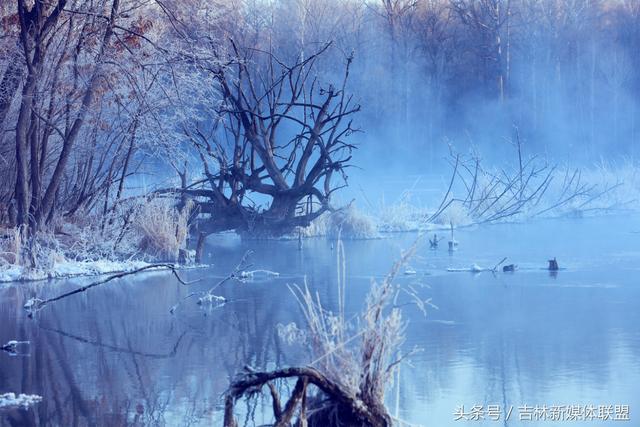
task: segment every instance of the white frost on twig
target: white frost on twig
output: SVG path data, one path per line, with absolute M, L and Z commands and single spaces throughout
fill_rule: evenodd
M 303 330 L 298 327 L 295 322 L 292 322 L 286 325 L 279 323 L 277 325 L 277 331 L 279 338 L 285 342 L 289 345 L 298 344 L 302 344 L 307 342 L 307 333 Z
M 209 293 L 208 293 L 203 296 L 199 298 L 198 299 L 197 304 L 201 305 L 206 304 L 221 305 L 226 303 L 227 301 L 225 297 L 216 295 Z
M 280 273 L 268 270 L 260 269 L 259 270 L 245 271 L 241 271 L 238 276 L 242 279 L 253 279 L 257 277 L 279 277 Z

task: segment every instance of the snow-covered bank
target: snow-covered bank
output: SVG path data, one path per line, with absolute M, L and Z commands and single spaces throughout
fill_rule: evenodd
M 19 282 L 35 281 L 51 279 L 60 279 L 78 277 L 87 277 L 130 272 L 147 267 L 151 267 L 146 271 L 152 271 L 169 270 L 166 263 L 154 263 L 138 260 L 119 261 L 103 260 L 95 261 L 66 261 L 57 263 L 48 270 L 34 270 L 14 265 L 0 266 L 0 283 Z M 210 264 L 201 264 L 194 263 L 190 264 L 175 264 L 171 268 L 182 270 L 210 267 Z M 157 268 L 152 266 L 157 264 Z
M 37 395 L 20 394 L 16 395 L 15 393 L 5 393 L 0 395 L 0 409 L 4 408 L 15 407 L 27 407 L 39 402 L 42 400 L 42 397 Z
M 195 251 L 187 250 L 188 225 L 187 220 L 189 208 L 178 210 L 173 200 L 148 197 L 143 199 L 134 198 L 120 205 L 106 217 L 94 212 L 82 212 L 74 216 L 59 218 L 50 226 L 35 233 L 28 233 L 28 227 L 0 222 L 0 282 L 27 281 L 128 272 L 160 262 L 177 262 L 190 265 L 196 258 Z
M 65 260 L 56 263 L 46 270 L 34 269 L 30 269 L 17 265 L 8 265 L 0 267 L 0 282 L 32 281 L 59 278 L 65 278 L 81 276 L 93 276 L 130 271 L 151 265 L 149 262 L 133 260 L 123 261 L 100 260 L 92 261 L 75 261 Z

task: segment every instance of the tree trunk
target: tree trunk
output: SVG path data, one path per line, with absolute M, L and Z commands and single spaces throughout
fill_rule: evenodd
M 94 93 L 97 88 L 98 80 L 101 76 L 103 62 L 103 58 L 109 45 L 119 7 L 119 0 L 114 0 L 111 9 L 111 13 L 99 51 L 95 60 L 96 64 L 85 93 L 77 116 L 73 124 L 64 139 L 63 146 L 59 159 L 57 163 L 35 219 L 36 223 L 42 223 L 50 214 L 54 204 L 56 194 L 59 187 L 74 144 L 83 125 L 88 109 L 93 101 Z
M 5 120 L 20 83 L 24 70 L 24 63 L 20 60 L 19 55 L 15 54 L 11 59 L 0 83 L 0 93 L 4 95 L 0 99 L 0 126 L 2 126 Z M 19 47 L 16 43 L 16 53 Z
M 29 210 L 30 204 L 29 190 L 28 153 L 28 145 L 27 143 L 30 111 L 32 107 L 33 96 L 35 88 L 35 77 L 31 71 L 23 88 L 20 108 L 16 128 L 16 180 L 15 193 L 17 213 L 16 226 L 24 226 L 28 225 Z

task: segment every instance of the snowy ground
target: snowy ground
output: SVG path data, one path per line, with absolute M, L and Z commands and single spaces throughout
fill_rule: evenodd
M 33 395 L 9 393 L 0 394 L 0 409 L 4 408 L 13 407 L 27 407 L 41 401 L 42 397 L 37 395 Z
M 21 266 L 13 265 L 9 265 L 0 267 L 0 282 L 29 281 L 80 276 L 93 276 L 112 273 L 131 271 L 151 264 L 143 261 L 112 261 L 108 260 L 86 261 L 66 261 L 56 262 L 53 267 L 47 270 L 39 270 L 27 269 Z

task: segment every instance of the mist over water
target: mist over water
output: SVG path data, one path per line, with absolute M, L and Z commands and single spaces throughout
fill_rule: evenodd
M 379 185 L 394 188 L 388 183 L 402 181 L 394 187 L 398 193 L 412 184 L 411 175 L 426 175 L 432 179 L 451 172 L 446 160 L 450 147 L 457 152 L 475 152 L 491 166 L 513 166 L 517 160 L 516 127 L 525 157 L 539 156 L 552 164 L 589 168 L 601 163 L 614 163 L 635 158 L 640 128 L 640 65 L 636 51 L 640 43 L 640 12 L 637 4 L 629 1 L 572 2 L 568 1 L 457 1 L 391 2 L 388 8 L 371 1 L 363 8 L 352 3 L 323 0 L 317 2 L 293 1 L 276 3 L 274 17 L 283 14 L 289 18 L 276 27 L 276 34 L 294 34 L 293 42 L 311 51 L 325 41 L 334 40 L 338 48 L 325 63 L 330 82 L 333 68 L 351 52 L 355 54 L 348 89 L 362 105 L 362 112 L 356 120 L 363 133 L 352 136 L 361 148 L 353 157 L 358 170 L 351 172 L 353 184 L 366 188 L 370 198 L 382 198 Z M 347 194 L 356 197 L 352 188 Z
M 363 106 L 357 121 L 364 133 L 354 136 L 362 148 L 354 157 L 366 183 L 377 179 L 386 180 L 412 174 L 440 174 L 450 169 L 443 159 L 449 152 L 449 144 L 458 152 L 474 151 L 492 166 L 511 165 L 516 161 L 516 127 L 525 156 L 540 156 L 552 163 L 589 167 L 601 162 L 616 162 L 636 156 L 640 126 L 638 57 L 635 53 L 640 42 L 640 16 L 637 3 L 626 1 L 571 2 L 567 1 L 456 1 L 394 2 L 387 8 L 371 2 L 351 18 L 359 24 L 337 26 L 336 33 L 322 32 L 323 24 L 333 20 L 344 23 L 353 3 L 324 1 L 316 3 L 290 2 L 292 18 L 288 23 L 294 34 L 305 34 L 297 41 L 312 46 L 336 38 L 339 52 L 327 63 L 335 65 L 352 50 L 355 56 L 349 89 Z

